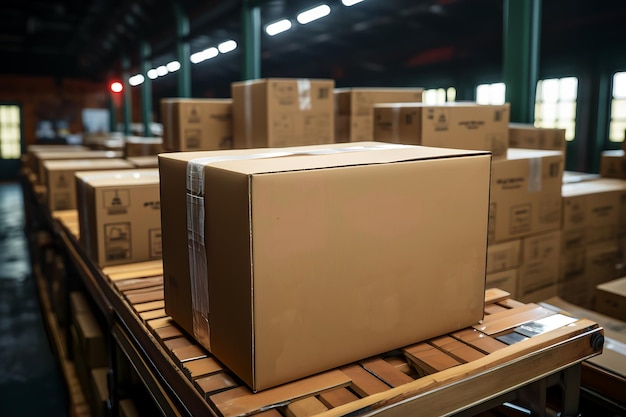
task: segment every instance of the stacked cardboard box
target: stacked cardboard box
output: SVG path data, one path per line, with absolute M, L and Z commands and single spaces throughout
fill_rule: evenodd
M 334 106 L 333 95 L 334 81 L 329 79 L 278 79 L 273 78 L 232 83 L 234 148 L 253 148 L 295 146 L 334 143 Z
M 389 104 L 375 104 L 374 109 L 374 136 L 376 140 L 407 144 L 462 149 L 484 150 L 491 151 L 494 158 L 504 158 L 508 147 L 509 105 L 479 105 L 475 103 L 465 103 L 460 102 L 438 105 L 395 103 Z
M 370 143 L 355 143 L 305 147 L 240 151 L 159 154 L 161 181 L 166 311 L 254 390 L 261 390 L 473 324 L 482 317 L 483 308 L 491 155 L 485 152 Z M 414 320 L 428 315 L 428 321 Z M 433 315 L 433 310 L 447 313 Z
M 509 146 L 512 148 L 539 149 L 546 150 L 556 150 L 561 151 L 565 155 L 566 148 L 565 129 L 553 128 L 539 128 L 531 124 L 511 123 L 509 126 Z
M 618 279 L 601 284 L 597 286 L 595 307 L 596 311 L 621 320 L 626 321 L 626 276 Z
M 600 179 L 563 185 L 563 249 L 559 287 L 559 295 L 568 301 L 587 308 L 593 308 L 595 297 L 595 286 L 618 277 L 617 265 L 622 259 L 623 248 L 621 244 L 626 224 L 626 181 L 615 179 Z
M 626 158 L 624 150 L 610 150 L 601 152 L 600 169 L 600 176 L 607 178 L 613 178 L 626 179 Z
M 374 105 L 382 103 L 418 103 L 423 101 L 423 89 L 418 88 L 340 88 L 335 90 L 335 136 L 336 142 L 351 142 L 360 141 L 385 140 L 381 138 L 377 138 L 374 132 Z
M 150 137 L 126 136 L 124 142 L 124 153 L 126 157 L 150 156 L 154 156 L 164 151 L 163 143 L 163 139 L 158 137 Z
M 146 156 L 126 157 L 125 159 L 129 162 L 136 168 L 158 168 L 158 155 L 153 155 L 151 156 Z
M 486 284 L 487 288 L 498 288 L 510 293 L 512 297 L 517 297 L 518 275 L 518 270 L 521 259 L 521 239 L 516 239 L 510 241 L 488 245 L 487 254 L 487 267 Z
M 161 258 L 161 235 L 159 181 L 159 175 L 157 169 L 130 169 L 117 171 L 94 171 L 80 172 L 76 174 L 76 184 L 79 220 L 79 241 L 93 261 L 100 267 L 144 261 Z
M 232 99 L 197 99 L 171 98 L 161 100 L 161 112 L 163 124 L 163 148 L 168 151 L 193 151 L 227 149 L 232 148 L 233 123 L 232 116 Z
M 123 158 L 123 152 L 121 151 L 73 151 L 67 152 L 62 152 L 58 151 L 48 152 L 34 152 L 32 155 L 36 169 L 34 171 L 37 177 L 37 184 L 44 185 L 46 181 L 43 163 L 47 161 L 70 160 L 85 160 L 108 159 L 118 159 Z

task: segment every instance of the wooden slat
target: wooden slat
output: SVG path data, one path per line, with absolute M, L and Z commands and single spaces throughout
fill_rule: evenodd
M 231 376 L 224 372 L 220 372 L 211 375 L 199 378 L 194 381 L 194 385 L 207 400 L 211 394 L 212 395 L 238 386 L 238 384 Z
M 346 387 L 351 381 L 347 375 L 337 369 L 310 377 L 253 394 L 247 387 L 240 387 L 225 391 L 211 396 L 210 399 L 215 405 L 224 417 L 239 416 L 246 416 L 262 410 L 273 408 L 299 399 L 318 394 L 340 387 Z
M 490 315 L 498 312 L 508 310 L 506 307 L 501 306 L 498 304 L 490 304 L 485 306 L 484 311 L 486 315 Z
M 163 290 L 159 290 L 157 291 L 137 294 L 133 294 L 126 296 L 129 303 L 134 304 L 147 303 L 147 302 L 163 300 L 164 296 Z
M 476 329 L 486 334 L 491 335 L 511 329 L 525 323 L 543 318 L 552 315 L 557 314 L 553 311 L 534 304 L 528 304 L 525 306 L 511 309 L 499 312 L 485 317 L 482 323 L 472 326 Z
M 198 377 L 222 371 L 224 369 L 221 364 L 211 357 L 206 357 L 208 358 L 204 358 L 186 362 L 183 365 L 183 370 L 188 377 L 188 378 L 192 380 Z
M 133 309 L 138 313 L 141 313 L 147 311 L 159 309 L 163 309 L 165 306 L 164 300 L 156 300 L 158 301 L 153 301 L 145 303 L 141 303 L 132 305 Z
M 129 264 L 117 265 L 113 266 L 109 266 L 102 268 L 102 272 L 106 275 L 113 274 L 117 274 L 128 271 L 145 270 L 156 269 L 154 268 L 162 267 L 162 260 L 154 260 L 152 261 L 138 262 Z
M 374 358 L 366 360 L 360 362 L 364 369 L 371 373 L 392 387 L 396 387 L 413 381 L 414 379 L 408 376 L 408 375 L 397 369 L 392 365 L 381 358 Z
M 502 306 L 506 308 L 513 308 L 520 307 L 525 305 L 525 303 L 512 299 L 508 299 L 500 301 L 497 304 Z
M 346 388 L 339 388 L 320 394 L 318 399 L 328 408 L 334 408 L 344 404 L 346 404 L 356 400 L 360 398 Z
M 195 344 L 194 342 L 183 336 L 183 337 L 176 338 L 167 340 L 163 342 L 164 346 L 171 352 L 175 350 L 183 347 L 194 346 Z
M 510 293 L 507 292 L 496 288 L 490 288 L 485 291 L 485 303 L 486 305 L 494 303 L 499 302 L 510 297 Z
M 152 310 L 141 313 L 139 315 L 143 321 L 159 318 L 166 317 L 167 315 L 164 309 L 159 309 L 157 310 Z
M 461 363 L 452 357 L 444 353 L 440 350 L 426 343 L 421 343 L 419 344 L 410 346 L 402 350 L 403 351 L 407 359 L 417 370 L 419 375 L 426 375 L 441 371 L 458 365 Z
M 173 350 L 172 353 L 174 357 L 178 362 L 180 364 L 193 360 L 204 358 L 208 356 L 208 352 L 198 345 L 193 345 L 191 346 L 181 347 Z
M 150 269 L 141 269 L 121 272 L 119 273 L 112 273 L 107 275 L 110 281 L 114 282 L 119 280 L 123 280 L 141 278 L 156 276 L 162 276 L 163 272 L 162 267 L 157 267 Z
M 174 321 L 169 317 L 164 317 L 166 318 L 161 318 L 147 321 L 146 324 L 152 331 L 159 328 L 174 325 Z
M 486 354 L 489 354 L 508 346 L 507 345 L 472 328 L 469 328 L 453 333 L 452 336 Z
M 429 343 L 451 356 L 460 362 L 466 363 L 481 358 L 485 354 L 460 341 L 449 336 L 442 336 L 442 337 L 430 340 Z
M 320 413 L 327 411 L 328 409 L 322 402 L 314 397 L 308 397 L 293 402 L 288 405 L 285 409 L 285 415 L 288 417 L 309 417 L 314 416 Z
M 350 365 L 339 369 L 352 380 L 351 389 L 359 395 L 363 397 L 388 390 L 390 387 L 382 381 L 371 374 L 362 367 L 358 365 Z
M 131 295 L 141 294 L 154 292 L 157 291 L 163 291 L 164 287 L 161 283 L 156 285 L 148 286 L 139 288 L 129 289 L 122 291 L 123 295 L 127 297 Z
M 404 373 L 408 375 L 410 375 L 414 372 L 403 356 L 390 356 L 392 357 L 387 357 L 383 359 L 399 370 Z
M 159 339 L 164 340 L 182 336 L 184 335 L 183 333 L 178 327 L 171 325 L 172 326 L 167 326 L 155 329 L 155 333 Z

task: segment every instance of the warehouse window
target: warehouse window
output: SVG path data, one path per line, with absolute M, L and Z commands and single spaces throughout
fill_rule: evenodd
M 495 83 L 491 84 L 482 84 L 477 86 L 476 91 L 476 102 L 479 104 L 492 104 L 497 105 L 505 103 L 505 92 L 506 88 L 504 83 Z
M 612 142 L 622 142 L 625 140 L 626 132 L 626 72 L 619 72 L 614 74 L 613 79 L 612 97 L 611 106 L 611 113 L 609 139 Z
M 456 90 L 453 86 L 446 89 L 442 88 L 432 89 L 424 89 L 423 102 L 427 104 L 443 104 L 447 102 L 454 102 L 456 99 Z
M 560 128 L 566 130 L 566 141 L 574 141 L 575 133 L 576 105 L 577 103 L 578 79 L 575 77 L 560 78 L 546 79 L 538 81 L 536 90 L 535 109 L 535 126 L 547 128 Z
M 0 157 L 3 159 L 16 159 L 20 158 L 21 152 L 21 125 L 20 108 L 16 105 L 0 105 Z

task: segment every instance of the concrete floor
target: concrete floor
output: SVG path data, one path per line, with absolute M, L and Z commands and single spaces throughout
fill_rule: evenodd
M 0 183 L 0 416 L 5 417 L 49 416 L 47 417 L 67 416 L 68 412 L 66 388 L 56 358 L 52 352 L 44 326 L 36 290 L 36 285 L 31 273 L 28 244 L 24 231 L 25 222 L 21 187 L 16 183 Z

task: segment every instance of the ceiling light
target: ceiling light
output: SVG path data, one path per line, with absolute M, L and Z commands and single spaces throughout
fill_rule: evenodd
M 233 50 L 237 48 L 237 43 L 233 40 L 229 40 L 219 44 L 218 47 L 219 52 L 224 53 L 224 54 Z
M 129 78 L 129 84 L 132 86 L 136 86 L 142 84 L 145 80 L 144 76 L 141 74 L 137 74 L 132 76 Z
M 284 20 L 277 21 L 273 23 L 268 24 L 265 29 L 266 33 L 270 36 L 273 36 L 291 29 L 292 25 L 291 21 L 288 19 L 282 19 Z
M 202 51 L 192 54 L 190 57 L 191 62 L 195 64 L 195 63 L 199 63 L 205 60 L 213 58 L 219 54 L 218 49 L 214 47 L 210 47 Z
M 342 0 L 342 3 L 346 6 L 351 6 L 359 3 L 363 1 L 364 0 Z
M 297 21 L 301 24 L 306 24 L 323 17 L 327 16 L 331 11 L 330 7 L 326 4 L 322 4 L 311 9 L 304 11 L 297 15 Z
M 172 61 L 167 64 L 166 67 L 169 72 L 174 72 L 180 69 L 181 65 L 178 61 Z
M 169 72 L 166 66 L 162 65 L 156 68 L 156 69 L 158 76 L 165 76 Z
M 147 73 L 148 78 L 152 79 L 156 79 L 158 76 L 157 70 L 155 69 L 150 69 Z
M 190 61 L 195 64 L 203 61 L 204 60 L 203 55 L 204 50 L 199 52 L 197 52 L 190 55 Z

